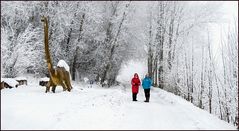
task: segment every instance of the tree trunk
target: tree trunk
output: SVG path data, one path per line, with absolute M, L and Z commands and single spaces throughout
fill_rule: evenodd
M 191 93 L 190 91 L 191 95 L 191 103 L 193 103 L 193 98 L 194 84 L 194 67 L 193 69 L 194 65 L 194 51 L 193 42 L 194 42 L 192 39 L 192 53 L 191 66 Z
M 148 53 L 149 51 L 148 56 L 148 74 L 151 79 L 152 79 L 152 74 L 153 76 L 152 70 L 153 66 L 152 68 L 152 60 L 151 49 L 149 49 Z
M 73 59 L 72 68 L 72 80 L 76 81 L 75 80 L 76 70 L 76 66 L 77 62 L 76 62 L 78 54 L 79 48 L 77 45 Z M 83 12 L 82 17 L 80 24 L 80 29 L 78 41 L 79 43 L 81 41 L 82 37 L 83 26 L 85 18 L 85 12 L 84 14 Z
M 152 61 L 153 63 L 153 59 L 152 44 L 152 12 L 150 12 L 150 20 L 149 18 L 150 23 L 148 24 L 150 24 L 149 29 L 149 37 L 148 52 L 148 74 L 151 79 L 152 79 L 153 75 L 152 77 L 153 74 L 152 73 L 153 68 L 152 70 L 153 67 L 151 66 L 153 66 Z
M 116 43 L 118 39 L 119 35 L 121 31 L 122 26 L 126 16 L 126 11 L 124 11 L 123 14 L 123 16 L 119 25 L 119 27 L 115 36 L 111 44 L 110 43 L 110 47 L 109 62 L 107 64 L 102 77 L 101 84 L 103 84 L 103 82 L 108 78 L 106 78 L 109 71 L 111 70 L 112 66 L 113 62 L 112 64 L 112 59 L 115 49 L 118 45 L 116 45 Z M 109 80 L 113 78 L 109 78 L 108 81 L 108 86 L 112 86 L 110 85 L 114 84 L 115 80 L 115 77 L 113 76 L 111 77 L 114 77 L 114 80 Z M 129 7 L 130 3 L 130 1 L 127 5 L 126 3 L 125 9 L 127 9 Z M 108 29 L 112 30 L 111 29 L 112 25 L 111 26 L 110 24 Z M 111 35 L 111 34 L 111 32 L 110 31 L 108 31 L 106 32 L 110 33 L 110 34 L 107 35 Z M 113 13 L 113 17 L 115 14 L 115 13 Z M 116 13 L 116 8 L 117 8 L 116 6 L 115 11 Z
M 199 100 L 199 108 L 203 109 L 204 108 L 203 105 L 202 101 L 203 97 L 204 87 L 204 49 L 202 45 L 202 61 L 201 76 L 201 84 L 200 82 L 201 86 Z
M 79 47 L 76 47 L 76 49 L 73 60 L 72 69 L 72 80 L 76 81 L 75 80 L 76 72 L 76 66 L 77 62 L 76 64 L 77 59 L 77 55 L 78 53 Z
M 209 96 L 208 94 L 209 100 L 209 112 L 212 113 L 212 65 L 213 67 L 212 62 L 211 47 L 209 39 L 209 31 L 208 33 L 208 48 L 209 62 L 210 60 L 209 67 L 208 75 L 209 87 Z
M 171 54 L 172 50 L 173 38 L 174 24 L 174 18 L 172 14 L 171 13 L 171 18 L 169 28 L 169 36 L 168 49 L 169 47 L 168 57 L 167 62 L 168 60 L 168 67 L 170 71 L 172 67 L 172 55 Z
M 158 81 L 157 83 L 158 80 L 158 76 L 157 78 L 158 74 L 157 76 L 158 65 L 158 62 L 156 58 L 154 62 L 154 66 L 153 73 L 154 77 L 152 78 L 155 78 L 151 80 L 153 80 L 153 86 L 156 87 L 158 86 Z

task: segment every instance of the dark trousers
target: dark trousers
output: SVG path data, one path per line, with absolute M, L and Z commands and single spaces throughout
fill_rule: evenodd
M 134 93 L 132 94 L 133 100 L 134 101 L 138 100 L 137 99 L 137 93 Z
M 150 95 L 150 89 L 144 89 L 145 97 L 147 98 L 148 97 L 149 99 Z

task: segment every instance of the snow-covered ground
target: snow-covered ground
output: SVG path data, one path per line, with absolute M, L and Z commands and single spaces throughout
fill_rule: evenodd
M 130 85 L 121 85 L 110 88 L 102 88 L 96 84 L 92 85 L 81 83 L 73 83 L 74 89 L 70 92 L 63 92 L 62 87 L 58 87 L 55 94 L 51 92 L 49 93 L 44 93 L 45 87 L 38 86 L 39 79 L 32 78 L 27 82 L 30 84 L 20 86 L 17 88 L 1 90 L 1 129 L 63 129 L 67 130 L 70 129 L 133 129 L 137 130 L 140 129 L 225 129 L 235 129 L 237 128 L 194 106 L 190 103 L 179 97 L 157 88 L 153 88 L 151 92 L 150 103 L 144 103 L 144 94 L 142 89 L 140 89 L 137 102 L 132 101 Z

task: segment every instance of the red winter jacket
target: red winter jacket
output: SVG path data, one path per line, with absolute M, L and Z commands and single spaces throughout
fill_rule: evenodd
M 134 76 L 131 81 L 132 89 L 132 93 L 138 93 L 138 90 L 141 83 L 137 73 L 135 73 Z

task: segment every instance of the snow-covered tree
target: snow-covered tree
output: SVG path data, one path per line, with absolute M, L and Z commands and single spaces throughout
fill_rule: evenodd
M 68 63 L 73 80 L 78 81 L 86 77 L 101 84 L 110 86 L 116 83 L 116 79 L 122 63 L 128 60 L 135 59 L 139 59 L 148 63 L 148 73 L 153 81 L 153 85 L 181 96 L 197 106 L 219 116 L 223 120 L 238 125 L 237 116 L 237 106 L 238 74 L 237 66 L 238 62 L 238 45 L 237 29 L 238 25 L 230 26 L 229 29 L 221 31 L 221 53 L 217 52 L 217 45 L 214 39 L 213 29 L 218 24 L 224 24 L 223 16 L 221 10 L 222 2 L 151 1 L 137 2 L 139 1 L 103 1 L 101 2 L 93 1 L 1 1 L 1 69 L 3 77 L 14 77 L 26 73 L 33 73 L 42 76 L 48 75 L 44 51 L 43 26 L 40 20 L 41 16 L 46 16 L 49 21 L 49 44 L 53 65 L 56 65 L 59 60 L 63 59 Z M 234 21 L 237 23 L 238 19 Z

